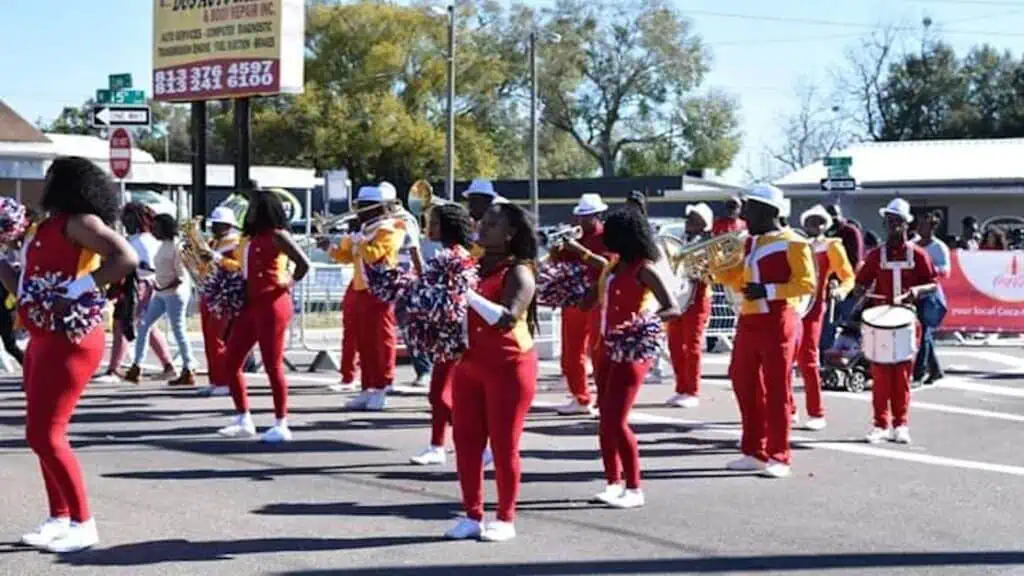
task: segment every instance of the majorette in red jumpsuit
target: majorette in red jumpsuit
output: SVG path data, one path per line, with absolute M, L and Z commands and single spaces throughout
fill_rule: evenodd
M 200 299 L 200 317 L 211 388 L 227 389 L 229 380 L 224 368 L 226 349 L 225 337 L 230 318 L 218 316 L 208 309 L 205 298 Z M 231 257 L 238 248 L 239 240 L 239 235 L 232 233 L 220 238 L 212 238 L 209 242 L 209 247 L 213 252 L 221 257 Z
M 835 292 L 842 296 L 847 295 L 854 285 L 854 273 L 840 239 L 819 237 L 810 241 L 814 252 L 817 281 L 817 287 L 811 307 L 802 319 L 802 329 L 796 359 L 797 365 L 801 373 L 804 387 L 807 413 L 810 419 L 806 425 L 812 429 L 820 429 L 824 427 L 824 409 L 821 393 L 821 378 L 819 362 L 822 328 L 828 307 L 829 296 L 828 283 L 834 275 L 840 283 Z M 792 411 L 795 416 L 797 409 L 796 404 L 792 402 Z
M 670 399 L 669 404 L 687 407 L 696 407 L 702 370 L 701 366 L 704 342 L 704 335 L 710 319 L 712 304 L 712 291 L 706 283 L 696 280 L 692 280 L 693 295 L 688 308 L 677 318 L 666 324 L 667 342 L 675 376 L 675 390 L 676 396 Z
M 790 427 L 792 370 L 800 321 L 795 306 L 800 298 L 810 295 L 816 289 L 813 256 L 809 243 L 792 229 L 786 228 L 745 239 L 743 263 L 725 270 L 714 271 L 719 280 L 740 294 L 747 283 L 762 284 L 767 291 L 766 299 L 742 300 L 729 370 L 742 421 L 741 449 L 743 457 L 729 464 L 729 469 L 747 471 L 762 470 L 771 477 L 787 477 L 790 472 Z
M 515 506 L 520 487 L 520 466 L 519 445 L 526 417 L 535 395 L 538 361 L 533 339 L 525 317 L 519 319 L 511 330 L 505 331 L 490 325 L 471 307 L 468 313 L 468 348 L 455 367 L 453 386 L 453 435 L 464 510 L 469 520 L 481 522 L 484 514 L 483 463 L 481 456 L 489 440 L 493 452 L 497 496 L 497 521 L 511 524 L 515 518 Z M 506 276 L 513 264 L 510 259 L 480 278 L 476 291 L 483 298 L 493 303 L 502 303 Z
M 589 309 L 569 306 L 561 309 L 561 368 L 571 395 L 579 406 L 589 407 L 593 403 L 587 382 L 586 366 L 587 356 L 593 356 L 594 349 L 600 345 L 599 330 L 599 312 L 595 306 Z M 609 259 L 610 254 L 604 245 L 603 236 L 603 223 L 596 222 L 592 231 L 584 235 L 578 242 L 590 252 Z M 580 257 L 571 251 L 562 251 L 552 258 L 564 261 L 579 261 Z M 595 284 L 601 271 L 587 266 L 587 281 L 591 284 Z
M 882 298 L 870 298 L 865 307 L 895 303 L 895 298 L 906 293 L 913 287 L 935 283 L 937 275 L 926 251 L 916 244 L 907 241 L 893 248 L 884 243 L 867 254 L 856 276 L 856 284 L 860 288 Z M 910 383 L 914 359 L 896 364 L 871 364 L 874 428 L 867 438 L 872 442 L 880 441 L 889 430 L 891 410 L 893 432 L 891 438 L 898 439 L 897 434 L 901 429 L 908 443 L 910 434 L 906 431 L 911 393 Z
M 272 431 L 280 428 L 283 435 L 288 436 L 286 420 L 288 387 L 284 369 L 284 352 L 286 335 L 293 313 L 293 304 L 290 289 L 291 277 L 287 269 L 287 256 L 275 243 L 276 231 L 270 230 L 242 240 L 237 253 L 246 282 L 246 302 L 238 317 L 234 320 L 230 328 L 224 366 L 236 411 L 243 419 L 249 416 L 249 402 L 246 382 L 242 370 L 246 358 L 254 345 L 258 343 L 263 364 L 271 386 L 276 423 Z M 246 435 L 252 435 L 254 430 L 250 418 L 244 425 Z M 238 435 L 238 431 L 225 429 L 221 432 L 226 435 Z M 265 436 L 264 440 L 275 441 L 279 439 Z
M 19 306 L 18 311 L 22 322 L 30 334 L 25 360 L 23 377 L 26 396 L 26 441 L 39 459 L 52 519 L 68 519 L 79 524 L 92 520 L 85 484 L 79 464 L 66 437 L 68 424 L 78 400 L 103 359 L 105 344 L 104 328 L 99 324 L 78 343 L 73 343 L 65 334 L 38 327 L 29 320 L 27 308 Z M 69 278 L 77 278 L 98 268 L 99 256 L 69 241 L 65 233 L 68 215 L 56 215 L 45 220 L 26 238 L 25 257 L 22 281 L 51 272 L 58 272 Z
M 597 497 L 612 505 L 626 495 L 622 490 L 623 481 L 632 498 L 638 499 L 635 505 L 643 505 L 640 489 L 640 464 L 637 440 L 628 423 L 629 414 L 653 360 L 616 362 L 608 358 L 602 338 L 611 330 L 632 319 L 637 313 L 657 311 L 658 304 L 654 294 L 639 278 L 640 270 L 651 263 L 639 258 L 636 262 L 624 263 L 616 273 L 617 264 L 613 263 L 606 267 L 599 281 L 599 304 L 602 344 L 598 347 L 595 368 L 597 379 L 599 411 L 599 444 L 608 488 Z

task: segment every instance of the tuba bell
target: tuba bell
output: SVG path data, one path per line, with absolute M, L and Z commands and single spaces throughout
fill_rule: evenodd
M 434 195 L 432 187 L 426 180 L 418 180 L 410 187 L 407 197 L 409 212 L 419 218 L 423 219 L 425 229 L 429 229 L 429 216 L 432 209 L 436 206 L 450 204 L 450 201 Z
M 181 232 L 183 240 L 181 253 L 182 263 L 197 284 L 203 284 L 214 272 L 215 264 L 203 256 L 207 249 L 206 242 L 201 234 L 202 216 L 197 216 L 184 222 Z

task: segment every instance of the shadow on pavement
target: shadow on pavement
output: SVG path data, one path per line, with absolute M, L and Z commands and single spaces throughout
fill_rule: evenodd
M 163 540 L 120 545 L 110 548 L 92 550 L 60 557 L 60 563 L 76 566 L 140 566 L 167 563 L 204 562 L 229 560 L 240 555 L 275 553 L 337 551 L 404 546 L 444 541 L 442 537 L 410 536 L 396 537 L 378 537 L 343 539 L 315 538 L 270 538 L 243 540 L 202 541 L 176 540 Z
M 102 476 L 108 478 L 138 480 L 200 480 L 241 479 L 266 480 L 280 477 L 297 476 L 319 476 L 336 474 L 354 470 L 396 467 L 408 467 L 403 463 L 375 463 L 332 466 L 286 467 L 245 469 L 215 469 L 193 468 L 177 470 L 169 470 L 109 473 Z
M 761 556 L 680 558 L 676 559 L 560 562 L 525 564 L 481 565 L 399 566 L 377 566 L 373 568 L 361 568 L 297 571 L 278 573 L 279 576 L 356 576 L 384 574 L 391 576 L 419 576 L 434 575 L 459 576 L 525 575 L 548 576 L 569 576 L 607 574 L 670 574 L 786 572 L 805 572 L 815 574 L 823 570 L 870 569 L 982 566 L 1004 566 L 1024 563 L 1024 552 L 1014 551 L 984 552 L 884 553 Z

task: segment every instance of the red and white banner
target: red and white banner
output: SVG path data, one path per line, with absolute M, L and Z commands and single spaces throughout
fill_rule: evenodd
M 1024 332 L 1024 251 L 970 251 L 956 250 L 951 253 L 951 276 L 940 281 L 947 301 L 948 311 L 942 325 L 943 330 L 991 332 Z

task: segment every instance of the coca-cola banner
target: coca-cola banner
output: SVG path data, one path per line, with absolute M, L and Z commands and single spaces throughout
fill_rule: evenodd
M 1024 251 L 970 251 L 956 250 L 951 255 L 951 276 L 940 281 L 946 298 L 948 311 L 942 326 L 942 330 L 1024 332 Z

